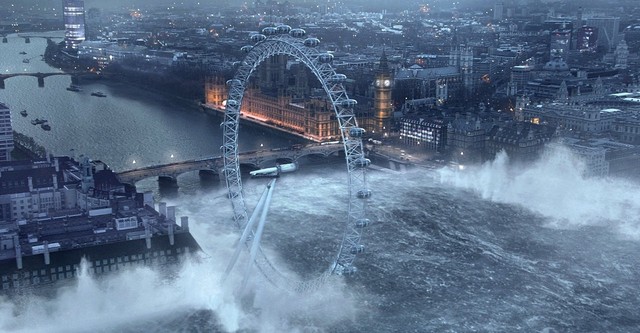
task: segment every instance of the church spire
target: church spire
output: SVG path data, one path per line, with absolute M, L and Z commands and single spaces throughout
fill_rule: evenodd
M 569 96 L 568 88 L 567 84 L 565 80 L 563 80 L 559 87 L 557 94 L 557 99 L 561 102 L 565 103 L 568 102 Z

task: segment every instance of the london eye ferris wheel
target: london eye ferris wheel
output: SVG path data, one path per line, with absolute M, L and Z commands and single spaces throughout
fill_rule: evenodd
M 357 101 L 348 97 L 343 85 L 346 81 L 346 75 L 337 73 L 332 65 L 333 55 L 318 49 L 320 42 L 317 38 L 307 37 L 304 29 L 293 29 L 285 24 L 275 27 L 265 27 L 260 34 L 250 35 L 251 45 L 243 46 L 241 50 L 247 53 L 245 59 L 241 61 L 233 79 L 227 81 L 229 91 L 223 123 L 223 144 L 221 148 L 224 162 L 223 172 L 233 211 L 233 221 L 240 230 L 248 230 L 250 219 L 243 191 L 238 153 L 239 120 L 244 91 L 252 74 L 262 62 L 273 56 L 284 55 L 294 58 L 304 64 L 317 78 L 325 91 L 338 121 L 345 156 L 347 180 L 347 196 L 343 231 L 339 249 L 329 267 L 322 275 L 310 281 L 291 281 L 279 272 L 260 248 L 256 252 L 255 263 L 267 280 L 279 287 L 297 290 L 312 289 L 332 274 L 353 274 L 356 270 L 354 263 L 357 255 L 365 250 L 360 241 L 363 231 L 371 222 L 366 216 L 367 201 L 371 196 L 371 191 L 367 186 L 366 171 L 371 161 L 365 157 L 362 140 L 365 130 L 358 125 L 354 111 Z

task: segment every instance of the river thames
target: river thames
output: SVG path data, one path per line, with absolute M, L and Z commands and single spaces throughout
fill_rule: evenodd
M 67 75 L 45 77 L 45 87 L 39 88 L 35 77 L 25 76 L 15 77 L 5 80 L 6 89 L 0 89 L 0 100 L 12 108 L 12 126 L 16 131 L 32 137 L 54 155 L 84 155 L 101 160 L 117 171 L 156 164 L 161 164 L 220 154 L 222 139 L 220 124 L 221 120 L 218 116 L 206 114 L 199 109 L 175 98 L 119 83 L 110 83 L 94 80 L 81 81 L 82 92 L 66 91 L 72 80 Z M 0 72 L 5 73 L 61 72 L 56 68 L 52 68 L 43 61 L 41 56 L 46 48 L 46 38 L 32 38 L 30 43 L 25 43 L 23 38 L 12 35 L 6 44 L 0 44 Z M 292 137 L 254 129 L 241 128 L 240 151 L 246 151 L 287 146 L 300 141 Z M 181 179 L 184 190 L 193 189 L 198 181 L 197 174 L 184 175 Z M 48 119 L 52 131 L 45 131 L 29 122 L 36 118 Z M 106 98 L 91 96 L 91 92 L 105 92 Z M 20 110 L 27 110 L 28 117 L 20 117 Z M 141 186 L 151 185 L 147 179 Z M 29 63 L 24 63 L 23 59 L 29 59 Z
M 239 298 L 234 294 L 240 279 L 235 274 L 224 287 L 219 282 L 238 236 L 229 226 L 230 208 L 223 186 L 201 187 L 196 175 L 193 181 L 178 180 L 181 191 L 174 196 L 155 196 L 178 206 L 178 215 L 189 215 L 193 234 L 204 249 L 207 258 L 187 262 L 170 281 L 151 268 L 137 268 L 100 279 L 84 276 L 57 291 L 53 297 L 0 298 L 0 332 L 455 332 L 637 332 L 640 325 L 638 292 L 640 277 L 640 193 L 638 183 L 616 179 L 583 179 L 573 163 L 560 155 L 514 170 L 502 154 L 496 160 L 460 171 L 415 169 L 404 173 L 371 170 L 366 177 L 373 193 L 368 210 L 372 221 L 362 239 L 367 251 L 356 259 L 357 275 L 337 278 L 313 293 L 288 293 L 269 285 L 257 276 L 250 280 L 249 293 Z M 217 154 L 220 143 L 219 120 L 154 93 L 121 85 L 85 82 L 81 93 L 68 92 L 69 76 L 46 78 L 46 88 L 38 88 L 35 77 L 11 78 L 0 92 L 0 100 L 14 107 L 14 129 L 32 137 L 55 154 L 83 153 L 106 162 L 116 170 L 145 165 L 183 159 Z M 311 276 L 327 268 L 341 237 L 340 226 L 346 215 L 346 176 L 342 165 L 320 160 L 278 180 L 263 242 L 264 248 L 278 267 L 294 276 Z M 19 52 L 26 51 L 26 58 L 44 53 L 44 40 L 32 39 L 31 45 L 12 37 L 9 44 L 0 44 L 0 71 L 50 71 L 36 56 L 26 67 Z M 243 149 L 254 150 L 261 144 L 276 146 L 291 143 L 266 132 L 242 136 Z M 252 181 L 245 188 L 251 209 L 264 189 L 264 182 Z M 48 133 L 28 123 L 34 117 L 48 118 L 53 129 Z M 143 187 L 157 191 L 156 180 L 149 180 Z M 107 98 L 91 97 L 91 91 L 105 91 Z M 30 113 L 25 119 L 17 113 L 24 108 Z

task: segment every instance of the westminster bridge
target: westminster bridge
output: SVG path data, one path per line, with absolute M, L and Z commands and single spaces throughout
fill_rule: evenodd
M 219 175 L 223 175 L 223 158 L 221 155 L 178 162 L 148 166 L 120 172 L 116 172 L 118 179 L 121 183 L 133 185 L 137 182 L 147 178 L 156 177 L 160 179 L 167 179 L 175 182 L 180 174 L 189 172 L 198 171 L 205 173 L 213 173 Z M 252 151 L 239 154 L 239 159 L 240 165 L 256 169 L 273 166 L 277 160 L 288 160 L 293 162 L 304 156 L 308 156 L 313 155 L 327 157 L 333 154 L 338 154 L 344 150 L 343 143 L 323 143 L 321 144 L 311 144 L 304 146 L 295 146 L 284 148 L 277 148 L 269 150 Z

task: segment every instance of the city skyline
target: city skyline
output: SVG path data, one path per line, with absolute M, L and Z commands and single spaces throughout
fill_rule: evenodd
M 369 5 L 379 8 L 385 8 L 386 5 L 389 9 L 408 8 L 415 9 L 422 5 L 428 4 L 431 7 L 437 10 L 448 10 L 448 9 L 469 7 L 474 8 L 493 8 L 497 2 L 501 2 L 507 5 L 516 5 L 520 6 L 538 3 L 545 5 L 557 5 L 568 6 L 571 8 L 584 7 L 582 8 L 605 7 L 612 2 L 603 0 L 589 1 L 574 1 L 567 3 L 562 0 L 509 0 L 503 1 L 469 0 L 454 1 L 456 2 L 438 0 L 429 2 L 410 0 L 401 0 L 391 4 L 385 1 L 362 1 L 350 2 L 358 6 Z M 162 0 L 158 1 L 142 0 L 129 1 L 121 0 L 115 0 L 106 2 L 98 0 L 86 0 L 87 8 L 93 7 L 114 9 L 118 8 L 153 7 L 172 5 L 177 7 L 184 6 L 228 6 L 253 5 L 245 1 L 235 0 L 216 0 L 210 1 L 188 0 L 177 1 L 175 0 Z M 28 6 L 43 5 L 43 1 L 33 0 L 11 0 L 9 4 L 14 4 L 20 6 Z M 288 2 L 294 4 L 311 5 L 317 3 L 312 0 L 289 0 Z M 46 0 L 50 8 L 61 8 L 60 0 Z M 621 4 L 629 4 L 633 2 L 628 0 L 617 0 L 616 3 Z M 283 3 L 286 1 L 278 1 L 277 2 Z
M 640 230 L 640 4 L 621 0 L 603 7 L 601 2 L 537 1 L 328 1 L 182 2 L 59 0 L 48 2 L 18 1 L 0 8 L 0 332 L 126 331 L 312 332 L 477 332 L 634 332 L 637 328 L 636 312 Z

